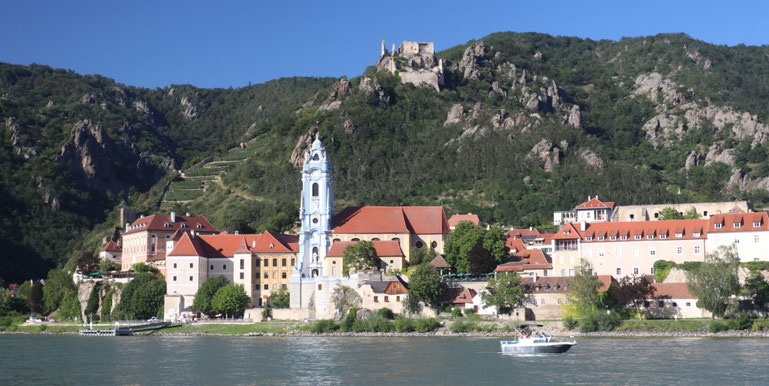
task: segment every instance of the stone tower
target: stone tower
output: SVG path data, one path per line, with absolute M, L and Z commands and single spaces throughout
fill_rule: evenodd
M 331 222 L 334 210 L 332 184 L 332 175 L 329 161 L 323 145 L 316 133 L 316 137 L 310 148 L 306 153 L 302 173 L 302 190 L 300 206 L 301 230 L 299 234 L 299 254 L 292 276 L 315 277 L 323 275 L 322 270 L 323 261 L 330 246 Z

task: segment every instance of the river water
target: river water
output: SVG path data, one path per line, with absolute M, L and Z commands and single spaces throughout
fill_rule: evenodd
M 769 339 L 711 338 L 635 338 L 578 338 L 579 343 L 566 354 L 535 357 L 516 357 L 499 354 L 499 338 L 453 338 L 419 337 L 401 338 L 225 337 L 158 336 L 140 337 L 89 337 L 54 335 L 1 335 L 0 340 L 0 386 L 25 383 L 44 384 L 360 384 L 536 384 L 550 383 L 653 384 L 769 384 Z

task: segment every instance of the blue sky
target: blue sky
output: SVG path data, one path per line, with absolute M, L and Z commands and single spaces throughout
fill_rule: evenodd
M 769 43 L 769 31 L 764 20 L 769 12 L 769 2 L 750 2 L 666 1 L 506 1 L 428 1 L 281 1 L 277 2 L 193 1 L 64 1 L 8 0 L 1 6 L 3 23 L 0 39 L 0 61 L 21 64 L 39 63 L 87 74 L 100 74 L 129 85 L 156 87 L 185 83 L 203 87 L 236 87 L 286 76 L 356 76 L 378 59 L 380 38 L 387 38 L 387 45 L 404 40 L 435 41 L 437 51 L 500 31 L 535 32 L 595 39 L 617 39 L 627 36 L 651 35 L 662 32 L 684 32 L 695 38 L 718 44 L 764 45 Z

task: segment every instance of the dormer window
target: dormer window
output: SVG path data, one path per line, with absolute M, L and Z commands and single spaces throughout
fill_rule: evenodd
M 636 240 L 640 240 L 642 239 L 642 235 L 638 234 L 639 235 L 635 235 L 634 238 Z
M 742 224 L 740 222 L 736 222 L 732 225 L 734 225 L 734 228 L 740 228 Z
M 650 240 L 654 238 L 654 235 L 650 234 L 651 235 L 647 235 L 647 239 L 651 239 Z
M 658 237 L 661 239 L 666 239 L 667 237 L 667 235 L 666 234 L 662 234 Z
M 616 236 L 612 235 L 611 237 L 610 235 L 610 240 L 616 240 Z
M 606 236 L 598 236 L 598 241 L 603 241 L 605 237 Z
M 562 234 L 567 235 L 571 234 L 569 233 L 571 232 L 567 230 Z
M 701 233 L 699 232 L 694 232 L 693 235 L 695 237 L 700 237 Z
M 187 224 L 183 223 L 181 224 L 181 228 L 186 228 L 187 226 Z
M 682 237 L 682 233 L 676 233 L 675 236 L 676 238 L 680 238 Z
M 724 224 L 718 223 L 716 223 L 715 226 L 716 229 L 721 229 L 723 225 Z
M 274 248 L 274 244 L 272 243 L 270 243 L 269 246 L 270 249 L 273 249 Z
M 169 223 L 165 222 L 167 223 L 164 223 L 164 227 L 166 228 L 170 227 Z
M 203 228 L 202 224 L 198 223 L 196 226 L 196 228 L 201 229 Z
M 754 221 L 756 222 L 753 222 L 753 226 L 756 227 L 760 227 L 761 225 L 762 224 L 758 221 Z
M 627 240 L 627 235 L 624 235 L 620 236 L 620 239 L 623 240 Z
M 586 241 L 592 241 L 592 236 L 587 236 L 586 239 Z

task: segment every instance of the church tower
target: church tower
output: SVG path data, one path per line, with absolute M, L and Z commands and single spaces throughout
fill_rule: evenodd
M 329 161 L 323 145 L 316 133 L 316 137 L 310 148 L 306 153 L 302 173 L 302 190 L 300 206 L 301 230 L 299 234 L 299 253 L 294 274 L 300 274 L 304 277 L 315 277 L 323 275 L 322 268 L 325 256 L 330 247 L 331 227 L 331 222 L 334 210 L 332 184 L 332 175 Z

